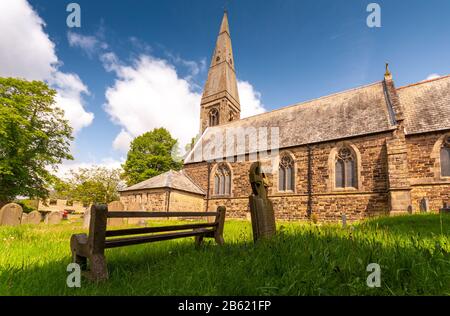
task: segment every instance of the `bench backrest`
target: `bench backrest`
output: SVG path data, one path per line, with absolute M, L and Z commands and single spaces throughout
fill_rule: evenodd
M 156 241 L 178 238 L 202 235 L 209 235 L 212 237 L 222 237 L 225 219 L 226 208 L 222 206 L 218 207 L 217 212 L 156 212 L 134 211 L 120 211 L 108 212 L 108 205 L 93 205 L 91 208 L 91 215 L 88 239 L 89 248 L 92 249 L 92 253 L 103 254 L 105 248 L 110 248 Z M 197 223 L 156 227 L 131 228 L 107 231 L 107 218 L 175 218 L 196 218 L 215 217 L 214 221 L 210 223 Z M 170 234 L 147 236 L 135 236 L 152 233 L 159 233 L 162 232 L 177 232 Z M 134 236 L 120 239 L 106 240 L 106 237 Z

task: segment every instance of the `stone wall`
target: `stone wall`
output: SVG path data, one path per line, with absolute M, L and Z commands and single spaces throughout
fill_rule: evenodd
M 204 211 L 204 199 L 202 196 L 185 192 L 175 190 L 170 192 L 170 196 L 169 211 L 174 212 L 200 212 Z
M 440 164 L 439 160 L 440 154 L 440 148 L 443 138 L 450 133 L 446 132 L 437 132 L 422 134 L 408 136 L 406 140 L 408 149 L 408 164 L 410 180 L 412 188 L 411 196 L 412 198 L 412 207 L 414 212 L 420 211 L 420 200 L 426 197 L 429 201 L 429 206 L 431 211 L 437 211 L 442 207 L 444 202 L 450 202 L 450 178 L 441 176 Z
M 387 191 L 388 187 L 386 141 L 392 137 L 392 133 L 383 133 L 345 141 L 321 143 L 322 144 L 311 145 L 311 156 L 312 210 L 321 221 L 334 221 L 341 218 L 341 214 L 345 213 L 350 220 L 355 220 L 371 216 L 388 213 L 389 207 Z M 278 192 L 278 177 L 277 170 L 273 175 L 268 174 L 269 181 L 272 185 L 269 190 L 269 196 L 274 204 L 275 215 L 278 219 L 289 220 L 303 219 L 307 218 L 308 191 L 308 146 L 300 146 L 286 150 L 295 159 L 295 192 Z M 220 205 L 225 205 L 227 209 L 227 217 L 238 218 L 248 218 L 249 209 L 248 202 L 248 196 L 252 193 L 248 177 L 248 172 L 251 164 L 247 156 L 246 161 L 229 163 L 233 178 L 230 196 L 214 196 L 214 174 L 218 163 L 211 163 L 209 199 L 205 204 L 208 211 L 213 211 Z M 334 160 L 330 158 L 333 149 L 342 145 L 347 145 L 353 148 L 357 152 L 358 160 L 358 189 L 335 190 L 330 174 L 334 168 Z M 208 164 L 204 163 L 186 164 L 183 170 L 206 191 L 208 187 Z M 263 161 L 263 165 L 267 165 L 268 161 Z
M 130 192 L 121 192 L 120 200 L 128 210 L 129 205 L 137 203 L 137 204 L 142 205 L 143 209 L 147 211 L 156 211 L 163 212 L 167 211 L 167 199 L 170 199 L 169 207 L 169 211 L 204 211 L 204 199 L 202 196 L 181 191 L 175 190 L 168 191 L 167 189 L 152 189 L 148 190 L 142 190 Z

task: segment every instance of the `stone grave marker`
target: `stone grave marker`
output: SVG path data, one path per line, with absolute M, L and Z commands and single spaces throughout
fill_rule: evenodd
M 40 223 L 42 219 L 42 216 L 40 212 L 36 211 L 33 211 L 28 214 L 28 215 L 25 222 L 27 224 L 32 224 L 36 225 Z M 22 222 L 23 224 L 23 221 Z
M 62 220 L 62 213 L 57 211 L 55 211 L 48 214 L 45 219 L 45 223 L 51 225 L 60 224 Z
M 108 212 L 120 211 L 124 211 L 125 209 L 124 204 L 119 201 L 113 201 L 108 204 Z M 121 218 L 109 218 L 108 221 L 107 225 L 110 226 L 121 226 L 125 224 L 126 224 L 125 219 Z
M 0 210 L 0 225 L 7 226 L 15 226 L 20 225 L 23 212 L 22 207 L 19 205 L 15 203 L 11 203 L 4 205 Z
M 89 229 L 90 224 L 91 214 L 90 208 L 89 208 L 84 212 L 83 219 L 83 228 L 85 229 Z

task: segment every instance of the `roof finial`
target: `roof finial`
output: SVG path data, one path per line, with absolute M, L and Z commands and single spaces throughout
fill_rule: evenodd
M 223 11 L 224 9 L 224 14 L 227 14 L 228 12 L 228 8 L 230 1 L 231 0 L 225 0 L 224 2 Z
M 386 71 L 384 76 L 387 77 L 391 77 L 391 72 L 389 70 L 389 64 L 390 63 L 386 62 Z

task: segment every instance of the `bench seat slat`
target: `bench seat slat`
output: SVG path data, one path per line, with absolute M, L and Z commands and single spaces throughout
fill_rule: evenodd
M 217 223 L 201 223 L 197 224 L 192 224 L 178 225 L 159 227 L 155 227 L 135 228 L 125 229 L 106 231 L 106 237 L 113 237 L 120 236 L 133 235 L 151 233 L 155 233 L 172 231 L 192 229 L 205 228 L 212 228 L 217 226 Z
M 214 233 L 215 229 L 206 229 L 199 231 L 193 231 L 173 233 L 153 235 L 149 236 L 143 236 L 126 238 L 114 239 L 105 241 L 105 248 L 112 248 L 131 245 L 161 241 L 175 239 L 185 237 L 202 236 Z
M 107 215 L 108 218 L 154 218 L 175 217 L 211 217 L 219 215 L 217 212 L 157 212 L 135 211 L 114 211 L 112 212 L 108 212 Z

